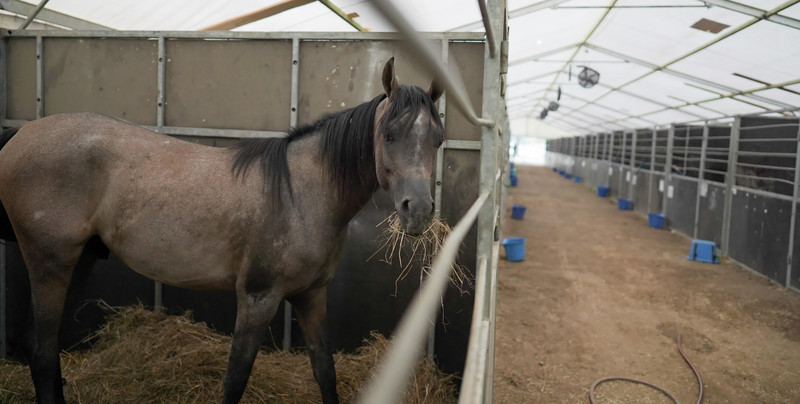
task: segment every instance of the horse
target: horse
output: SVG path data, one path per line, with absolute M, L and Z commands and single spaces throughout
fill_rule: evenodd
M 326 333 L 326 288 L 340 260 L 349 223 L 379 187 L 389 192 L 405 232 L 419 235 L 431 220 L 435 207 L 430 191 L 437 150 L 444 141 L 443 128 L 435 103 L 444 90 L 434 79 L 428 90 L 399 83 L 392 58 L 384 66 L 381 77 L 384 93 L 356 107 L 322 116 L 317 122 L 290 129 L 287 137 L 245 140 L 223 149 L 178 140 L 117 119 L 90 113 L 72 113 L 48 116 L 4 132 L 0 141 L 0 202 L 2 206 L 0 237 L 18 242 L 29 274 L 34 333 L 27 350 L 36 395 L 39 403 L 64 403 L 59 354 L 58 332 L 67 291 L 73 275 L 89 269 L 98 257 L 111 252 L 135 271 L 151 279 L 177 287 L 234 291 L 237 299 L 236 322 L 226 371 L 222 382 L 224 403 L 237 403 L 244 393 L 257 352 L 267 335 L 269 323 L 283 298 L 293 305 L 305 339 L 313 373 L 325 404 L 338 402 L 334 364 Z

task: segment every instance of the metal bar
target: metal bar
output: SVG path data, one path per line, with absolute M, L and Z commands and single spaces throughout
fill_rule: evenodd
M 726 0 L 703 0 L 705 3 L 715 5 L 730 10 L 755 17 L 759 19 L 765 19 L 769 21 L 797 29 L 800 29 L 800 20 L 775 14 L 769 16 L 767 11 L 735 2 Z
M 664 165 L 664 188 L 662 198 L 662 213 L 666 215 L 669 196 L 668 189 L 670 185 L 672 168 L 673 150 L 674 143 L 673 139 L 675 130 L 675 126 L 673 123 L 668 130 L 666 159 Z
M 748 167 L 759 168 L 763 168 L 776 170 L 789 171 L 794 171 L 796 167 L 776 166 L 768 165 L 764 165 L 745 163 L 740 162 L 739 161 L 738 166 Z M 797 140 L 794 141 L 797 142 Z
M 790 123 L 779 124 L 765 125 L 761 125 L 741 127 L 740 132 L 744 131 L 760 129 L 776 128 L 783 127 L 794 127 L 798 126 L 798 122 L 792 122 Z M 744 139 L 740 139 L 740 141 L 742 140 Z
M 634 178 L 637 174 L 636 167 L 636 161 L 635 163 L 636 155 L 636 148 L 637 136 L 635 130 L 631 134 L 632 137 L 631 142 L 631 152 L 630 163 L 631 177 L 628 183 L 628 197 L 632 199 L 634 194 L 633 190 L 634 184 L 633 186 Z M 633 204 L 637 203 L 635 200 Z
M 6 268 L 6 242 L 0 242 L 0 359 L 5 359 L 7 352 L 7 315 L 6 292 L 7 287 Z
M 737 174 L 734 176 L 738 179 L 739 178 L 744 178 L 760 180 L 785 183 L 790 185 L 794 185 L 794 181 L 791 181 L 783 179 L 770 177 L 762 177 L 750 175 L 741 174 Z
M 342 11 L 339 7 L 334 4 L 329 0 L 319 0 L 320 4 L 321 3 L 336 14 L 355 29 L 360 32 L 364 32 L 369 31 L 362 26 L 354 20 L 347 14 Z
M 794 138 L 766 138 L 764 139 L 739 139 L 740 144 L 741 143 L 750 143 L 771 142 L 794 142 L 798 139 Z M 791 125 L 794 126 L 798 126 L 796 125 Z
M 144 128 L 164 134 L 203 137 L 239 138 L 262 138 L 283 137 L 287 136 L 286 132 L 268 131 L 242 130 L 201 128 L 183 127 L 165 126 L 161 127 L 155 126 L 143 126 Z
M 764 157 L 789 158 L 795 158 L 796 153 L 782 153 L 774 152 L 776 153 L 764 152 L 737 151 L 740 156 L 759 156 Z
M 491 119 L 478 117 L 466 92 L 464 83 L 456 69 L 447 69 L 442 66 L 435 52 L 425 38 L 418 34 L 414 29 L 402 16 L 398 9 L 387 0 L 375 0 L 371 2 L 381 13 L 405 38 L 418 51 L 423 63 L 433 70 L 436 74 L 437 79 L 441 80 L 452 97 L 456 105 L 470 122 L 477 126 L 495 127 L 495 121 Z
M 403 37 L 397 32 L 262 32 L 227 31 L 156 31 L 152 30 L 134 31 L 100 31 L 84 30 L 62 31 L 53 30 L 41 31 L 8 31 L 2 30 L 2 36 L 15 37 L 34 37 L 38 36 L 62 38 L 125 38 L 140 39 L 155 38 L 162 36 L 172 39 L 278 39 L 288 40 L 296 38 L 312 40 L 399 40 Z M 473 42 L 484 42 L 484 33 L 462 32 L 426 32 L 419 34 L 426 39 L 437 40 L 446 39 Z
M 460 140 L 446 139 L 443 144 L 443 148 L 447 149 L 466 150 L 481 150 L 481 141 L 476 141 Z
M 723 214 L 722 242 L 721 251 L 724 255 L 729 255 L 730 225 L 731 219 L 732 199 L 733 195 L 732 191 L 735 186 L 735 179 L 736 167 L 738 156 L 738 146 L 739 130 L 741 123 L 741 118 L 736 116 L 731 131 L 731 137 L 729 145 L 728 168 L 725 179 L 726 190 Z
M 438 308 L 440 296 L 445 292 L 451 269 L 451 265 L 457 254 L 461 243 L 490 195 L 489 190 L 483 191 L 447 237 L 441 250 L 434 260 L 430 274 L 401 320 L 390 351 L 379 366 L 375 377 L 358 400 L 359 403 L 379 404 L 396 402 L 408 379 L 425 335 L 427 319 L 432 317 Z
M 158 93 L 157 106 L 157 117 L 156 121 L 159 128 L 163 127 L 165 123 L 165 96 L 166 92 L 165 85 L 166 52 L 165 45 L 165 38 L 162 36 L 158 36 L 158 65 L 157 88 Z
M 704 183 L 705 169 L 705 148 L 707 147 L 707 143 L 709 132 L 709 128 L 707 124 L 703 126 L 701 159 L 699 168 L 698 179 L 699 179 L 696 194 L 695 213 L 693 229 L 693 239 L 698 239 L 698 230 L 700 214 L 699 213 L 700 209 L 701 189 Z
M 761 190 L 743 186 L 736 186 L 735 188 L 737 192 L 744 192 L 772 198 L 788 201 L 793 201 L 793 195 L 788 195 L 780 194 L 768 191 Z
M 268 6 L 215 24 L 201 29 L 202 31 L 221 30 L 229 30 L 276 15 L 283 12 L 315 1 L 316 0 L 286 0 L 281 2 L 275 3 Z
M 43 57 L 43 41 L 42 36 L 36 36 L 36 119 L 44 117 L 44 80 Z
M 439 218 L 441 214 L 440 210 L 442 205 L 441 201 L 443 181 L 443 169 L 444 151 L 445 147 L 441 147 L 437 149 L 437 156 L 436 161 L 434 203 L 436 208 L 434 212 L 435 217 Z M 430 319 L 428 331 L 427 354 L 429 358 L 433 359 L 435 352 L 435 335 L 436 327 L 435 323 L 436 319 Z M 442 124 L 446 127 L 446 117 L 444 111 L 446 111 L 446 94 L 443 93 L 440 97 L 438 110 Z M 441 59 L 443 64 L 447 64 L 449 60 L 449 40 L 441 40 Z
M 0 38 L 0 122 L 5 121 L 7 114 L 7 43 L 7 39 L 3 38 Z
M 620 175 L 619 176 L 618 195 L 618 199 L 622 198 L 622 190 L 623 190 L 622 186 L 624 177 L 625 159 L 626 154 L 627 132 L 623 131 L 622 136 L 622 140 L 620 145 L 621 153 L 619 168 Z
M 485 359 L 484 350 L 480 349 L 480 336 L 482 332 L 481 327 L 485 319 L 483 308 L 486 303 L 486 296 L 485 292 L 487 284 L 486 277 L 488 276 L 486 256 L 479 258 L 478 272 L 476 274 L 475 294 L 469 340 L 469 344 L 463 374 L 463 379 L 459 396 L 471 401 L 482 396 L 483 380 L 482 365 L 478 362 Z
M 657 131 L 654 126 L 651 130 L 651 166 L 648 185 L 648 212 L 653 212 L 652 200 L 654 181 L 654 174 L 656 170 L 656 164 L 655 157 L 656 155 Z
M 41 20 L 46 21 L 53 24 L 72 29 L 81 30 L 111 30 L 111 28 L 80 19 L 64 14 L 46 9 L 43 9 L 39 14 Z M 23 16 L 30 15 L 37 6 L 18 0 L 3 0 L 0 7 L 9 12 Z
M 796 222 L 797 212 L 797 206 L 800 201 L 800 174 L 800 125 L 798 125 L 798 130 L 796 152 L 797 157 L 795 161 L 793 197 L 792 198 L 792 206 L 790 224 L 790 233 L 788 243 L 787 265 L 786 274 L 786 287 L 790 287 L 791 285 L 793 260 L 794 260 L 794 240 L 796 236 L 797 228 Z
M 39 4 L 18 29 L 19 30 L 25 30 L 29 25 L 38 15 L 49 1 L 50 0 L 42 0 Z
M 553 7 L 570 0 L 546 0 L 538 3 L 526 6 L 509 12 L 509 17 L 515 17 L 535 12 L 544 9 Z M 482 21 L 478 21 L 463 25 L 453 28 L 447 31 L 469 31 L 480 28 L 482 25 Z
M 486 6 L 485 0 L 477 0 L 481 14 L 482 20 L 487 38 L 487 41 L 489 45 L 489 53 L 491 58 L 495 58 L 497 53 L 497 47 L 494 38 L 494 33 L 489 18 L 488 12 Z

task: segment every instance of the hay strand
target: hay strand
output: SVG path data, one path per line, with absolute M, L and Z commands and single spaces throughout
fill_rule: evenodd
M 414 267 L 413 263 L 418 263 L 420 283 L 429 274 L 432 266 L 433 258 L 438 254 L 442 247 L 446 236 L 450 233 L 451 228 L 438 217 L 434 217 L 428 227 L 420 235 L 412 236 L 405 232 L 399 217 L 394 211 L 375 227 L 386 226 L 378 240 L 380 245 L 376 251 L 368 260 L 383 252 L 382 261 L 391 265 L 396 257 L 401 270 L 395 281 L 395 288 L 394 295 L 397 295 L 399 283 L 409 275 Z M 463 294 L 474 288 L 472 276 L 468 270 L 456 260 L 451 265 L 450 283 Z
M 64 390 L 68 403 L 204 403 L 219 402 L 221 395 L 221 382 L 227 363 L 231 340 L 229 336 L 217 334 L 203 323 L 194 323 L 189 313 L 177 317 L 148 310 L 140 305 L 113 309 L 105 325 L 90 338 L 97 340 L 90 350 L 62 353 L 61 362 L 66 383 Z M 321 401 L 321 395 L 312 374 L 308 357 L 304 352 L 262 351 L 257 358 L 242 403 L 315 403 Z M 336 353 L 334 357 L 338 380 L 337 389 L 342 402 L 353 402 L 365 381 L 369 379 L 387 347 L 388 341 L 378 333 L 373 333 L 354 354 Z M 429 358 L 421 358 L 417 365 L 412 382 L 403 399 L 407 403 L 456 403 L 454 376 L 442 373 Z M 35 399 L 28 366 L 3 361 L 0 365 L 0 403 L 31 403 Z

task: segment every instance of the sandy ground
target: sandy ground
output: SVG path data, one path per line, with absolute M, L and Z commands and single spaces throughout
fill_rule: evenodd
M 612 375 L 639 378 L 664 387 L 684 403 L 695 402 L 699 390 L 692 372 L 678 353 L 675 342 L 676 330 L 682 332 L 684 350 L 701 374 L 705 391 L 703 403 L 800 403 L 800 296 L 724 259 L 720 265 L 687 261 L 691 241 L 678 233 L 650 228 L 645 217 L 632 211 L 618 211 L 612 200 L 598 198 L 590 188 L 564 179 L 547 168 L 518 166 L 519 186 L 510 190 L 508 204 L 521 204 L 528 207 L 523 221 L 506 219 L 503 237 L 527 237 L 526 260 L 515 264 L 500 258 L 496 343 L 495 402 L 502 403 L 589 403 L 589 388 L 594 380 Z M 635 384 L 612 382 L 597 387 L 598 403 L 671 403 L 665 395 Z

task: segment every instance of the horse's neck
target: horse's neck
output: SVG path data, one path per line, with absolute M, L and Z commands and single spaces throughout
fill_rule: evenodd
M 344 194 L 340 194 L 340 185 L 334 178 L 328 160 L 321 158 L 322 136 L 318 135 L 313 135 L 308 137 L 291 142 L 288 152 L 294 199 L 301 204 L 299 208 L 328 213 L 330 225 L 344 228 L 372 197 L 378 186 L 374 163 L 366 168 L 365 183 L 357 187 L 353 186 L 346 188 Z

